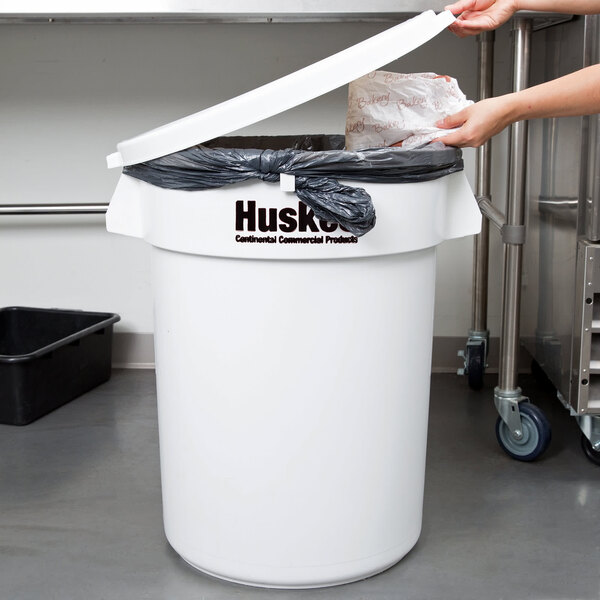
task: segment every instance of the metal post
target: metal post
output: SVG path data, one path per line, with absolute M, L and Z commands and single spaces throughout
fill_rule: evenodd
M 472 324 L 472 333 L 487 335 L 488 270 L 489 244 L 489 220 L 483 217 L 481 233 L 475 236 L 474 245 L 473 279 Z M 493 80 L 494 32 L 486 32 L 478 35 L 479 57 L 479 101 L 493 96 Z M 490 201 L 491 195 L 491 140 L 477 149 L 476 160 L 476 197 Z
M 518 387 L 517 375 L 519 340 L 522 255 L 522 241 L 518 243 L 505 243 L 503 278 L 503 298 L 499 380 L 497 391 L 501 394 L 515 397 L 521 393 Z M 527 144 L 527 121 L 522 121 L 512 124 L 510 133 L 509 179 L 507 209 L 507 227 L 517 232 L 524 231 L 525 213 L 526 156 Z M 517 92 L 527 87 L 529 76 L 529 63 L 531 28 L 530 19 L 516 18 L 513 24 L 514 45 L 513 50 L 513 90 Z
M 481 232 L 475 237 L 473 251 L 473 291 L 471 328 L 468 333 L 466 349 L 458 351 L 458 356 L 463 357 L 464 367 L 457 370 L 458 374 L 467 374 L 470 388 L 479 389 L 483 384 L 483 377 L 489 345 L 489 332 L 487 328 L 489 233 L 489 223 L 487 218 L 483 218 Z M 478 100 L 490 98 L 493 93 L 493 53 L 495 33 L 486 31 L 478 36 L 479 61 L 478 76 Z M 482 212 L 493 214 L 497 212 L 491 204 L 490 188 L 491 174 L 491 143 L 488 141 L 476 151 L 476 197 Z

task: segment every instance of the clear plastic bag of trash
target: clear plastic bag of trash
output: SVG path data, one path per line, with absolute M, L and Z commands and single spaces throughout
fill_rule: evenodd
M 235 136 L 218 138 L 207 143 L 146 162 L 124 167 L 125 174 L 165 189 L 194 191 L 218 188 L 252 179 L 258 179 L 268 182 L 278 182 L 282 173 L 295 175 L 296 196 L 310 208 L 318 219 L 337 223 L 356 236 L 362 236 L 374 227 L 376 218 L 372 198 L 363 188 L 348 185 L 338 180 L 383 183 L 408 183 L 433 180 L 463 169 L 462 153 L 459 149 L 433 144 L 425 148 L 410 151 L 400 148 L 372 148 L 357 152 L 344 150 L 345 138 L 340 135 L 303 135 L 299 136 Z
M 348 109 L 346 123 L 346 149 L 351 150 L 376 147 L 391 146 L 400 143 L 405 150 L 421 147 L 439 137 L 449 134 L 452 130 L 436 128 L 435 124 L 438 120 L 458 112 L 472 103 L 460 89 L 456 80 L 448 76 L 431 73 L 405 74 L 382 71 L 374 71 L 350 83 L 348 93 Z

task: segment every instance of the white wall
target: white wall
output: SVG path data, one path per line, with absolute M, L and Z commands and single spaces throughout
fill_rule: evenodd
M 84 25 L 0 25 L 0 203 L 47 203 L 108 202 L 119 173 L 105 169 L 105 156 L 114 151 L 117 142 L 243 92 L 342 49 L 386 28 L 387 24 L 338 24 Z M 120 331 L 146 333 L 152 331 L 152 303 L 149 276 L 149 252 L 144 243 L 105 233 L 102 216 L 0 217 L 0 305 L 60 306 L 121 313 Z M 439 249 L 435 331 L 437 336 L 464 336 L 470 325 L 472 238 L 444 243 Z M 445 32 L 423 48 L 387 67 L 400 72 L 434 71 L 455 76 L 466 94 L 473 99 L 476 93 L 477 47 L 474 39 L 460 40 Z M 343 133 L 345 117 L 346 89 L 340 89 L 322 98 L 247 129 L 252 133 Z M 492 248 L 490 325 L 494 336 L 498 331 L 500 264 L 497 242 Z M 503 189 L 503 141 L 500 137 L 495 159 L 499 167 L 494 188 Z M 474 152 L 465 152 L 466 174 L 473 180 Z M 500 64 L 501 86 L 507 83 Z M 504 52 L 505 35 L 497 52 Z

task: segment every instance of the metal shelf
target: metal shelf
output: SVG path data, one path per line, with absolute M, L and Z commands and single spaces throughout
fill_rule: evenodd
M 148 0 L 143 3 L 133 0 L 107 1 L 91 0 L 85 2 L 66 0 L 51 2 L 40 0 L 0 1 L 0 22 L 42 22 L 46 21 L 109 22 L 254 22 L 296 21 L 385 20 L 397 21 L 424 11 L 423 3 L 411 0 L 372 0 L 367 3 L 362 0 L 264 0 L 247 1 L 239 0 L 223 0 L 216 2 L 209 0 Z M 444 5 L 444 1 L 434 1 L 426 7 L 440 12 Z
M 199 23 L 222 22 L 255 23 L 288 22 L 390 21 L 395 23 L 422 12 L 426 8 L 440 12 L 448 2 L 437 0 L 429 2 L 425 7 L 422 1 L 414 0 L 323 0 L 234 0 L 149 0 L 143 3 L 135 0 L 89 0 L 85 2 L 74 0 L 56 0 L 52 2 L 45 0 L 0 0 L 0 24 L 39 23 Z M 534 29 L 538 24 L 544 26 L 565 20 L 560 15 L 522 11 L 519 15 L 535 17 Z

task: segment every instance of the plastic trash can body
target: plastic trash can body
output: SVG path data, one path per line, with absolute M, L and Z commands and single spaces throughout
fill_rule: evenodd
M 155 339 L 164 520 L 168 541 L 185 560 L 199 569 L 225 579 L 267 587 L 297 588 L 333 585 L 361 579 L 390 567 L 414 546 L 421 530 L 432 339 L 436 247 L 442 240 L 477 232 L 481 217 L 462 171 L 434 181 L 398 185 L 365 184 L 377 208 L 377 227 L 359 239 L 331 224 L 315 222 L 292 194 L 282 192 L 276 185 L 252 182 L 199 193 L 164 190 L 122 175 L 107 215 L 108 230 L 144 238 L 153 246 L 153 277 L 155 308 Z
M 194 567 L 225 579 L 267 587 L 297 588 L 335 585 L 367 577 L 396 563 L 417 541 L 421 527 L 433 317 L 436 246 L 444 240 L 479 232 L 482 217 L 462 171 L 421 183 L 346 184 L 367 189 L 377 211 L 377 226 L 360 238 L 318 218 L 292 194 L 294 169 L 284 169 L 280 186 L 256 181 L 198 192 L 166 190 L 122 174 L 107 214 L 107 230 L 144 239 L 152 245 L 155 306 L 155 339 L 164 520 L 167 537 L 177 552 Z M 453 14 L 426 12 L 343 51 L 247 93 L 118 144 L 118 151 L 107 158 L 110 167 L 140 165 L 228 134 L 324 94 L 416 49 L 454 22 Z M 371 161 L 355 157 L 372 172 L 378 163 L 382 181 L 393 179 L 384 164 Z M 253 176 L 275 175 L 259 158 Z M 191 165 L 178 163 L 184 180 Z M 334 168 L 326 177 L 341 178 Z

